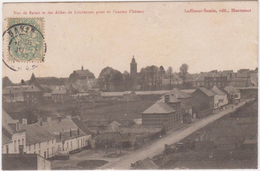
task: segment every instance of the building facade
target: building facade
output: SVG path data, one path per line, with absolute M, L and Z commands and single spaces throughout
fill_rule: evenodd
M 203 87 L 198 87 L 192 94 L 192 106 L 193 118 L 201 118 L 207 115 L 212 114 L 214 107 L 214 94 L 210 91 Z

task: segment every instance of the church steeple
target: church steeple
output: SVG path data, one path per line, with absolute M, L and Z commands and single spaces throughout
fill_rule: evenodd
M 134 57 L 133 55 L 132 62 L 130 63 L 135 64 L 136 62 Z
M 130 64 L 130 73 L 131 77 L 135 78 L 137 74 L 137 64 L 135 60 L 134 55 Z

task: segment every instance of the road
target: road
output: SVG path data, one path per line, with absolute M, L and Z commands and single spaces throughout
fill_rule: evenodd
M 198 122 L 191 123 L 189 127 L 179 130 L 172 132 L 167 133 L 167 135 L 161 138 L 149 145 L 143 147 L 123 157 L 118 159 L 111 163 L 106 164 L 98 168 L 99 169 L 108 169 L 125 170 L 129 170 L 130 168 L 131 163 L 135 163 L 136 161 L 146 159 L 144 158 L 150 157 L 150 158 L 154 156 L 162 153 L 164 149 L 164 144 L 171 144 L 176 143 L 178 142 L 192 133 L 200 129 L 216 120 L 229 113 L 233 111 L 237 108 L 245 104 L 245 102 L 241 102 L 241 103 L 233 107 L 233 110 L 230 105 L 229 108 L 218 113 L 213 114 L 197 121 Z

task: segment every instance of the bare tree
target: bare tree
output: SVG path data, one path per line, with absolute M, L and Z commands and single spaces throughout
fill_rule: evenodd
M 173 74 L 173 70 L 171 66 L 169 66 L 169 68 L 167 70 L 167 74 L 169 75 L 170 79 L 170 90 L 172 87 L 171 83 Z
M 180 73 L 179 74 L 183 81 L 183 85 L 185 88 L 186 82 L 186 81 L 188 73 L 189 66 L 185 63 L 181 65 L 183 66 L 180 67 Z

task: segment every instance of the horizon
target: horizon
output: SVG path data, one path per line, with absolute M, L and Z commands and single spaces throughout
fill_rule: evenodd
M 45 55 L 45 62 L 39 63 L 37 68 L 29 71 L 12 71 L 3 64 L 2 70 L 3 72 L 2 77 L 7 76 L 14 83 L 30 79 L 33 72 L 36 77 L 68 77 L 75 70 L 80 69 L 82 65 L 87 69 L 94 73 L 97 78 L 102 69 L 109 66 L 123 73 L 125 70 L 129 72 L 130 68 L 130 64 L 133 54 L 136 60 L 138 71 L 145 66 L 164 66 L 166 71 L 169 66 L 172 66 L 174 72 L 179 72 L 179 67 L 184 63 L 189 64 L 189 73 L 194 73 L 207 72 L 213 70 L 238 70 L 242 68 L 255 69 L 258 65 L 258 41 L 257 37 L 258 33 L 258 20 L 254 17 L 258 11 L 254 4 L 250 5 L 252 12 L 240 14 L 236 13 L 224 14 L 220 13 L 216 14 L 189 14 L 184 12 L 184 9 L 197 8 L 197 2 L 172 2 L 165 6 L 165 2 L 144 3 L 141 6 L 137 1 L 126 5 L 123 3 L 83 3 L 79 6 L 75 4 L 69 4 L 69 8 L 76 10 L 90 9 L 94 11 L 103 10 L 126 10 L 133 9 L 143 11 L 145 13 L 107 14 L 88 14 L 84 15 L 78 14 L 69 15 L 69 14 L 50 15 L 36 14 L 29 17 L 45 17 L 45 41 L 47 45 L 47 51 Z M 40 4 L 30 4 L 32 9 L 37 9 L 40 13 L 43 11 L 54 11 L 58 8 L 61 11 L 68 11 L 68 4 L 54 4 L 50 5 L 42 3 Z M 3 11 L 3 18 L 13 15 L 12 11 L 23 11 L 23 5 L 17 6 L 13 4 L 5 4 Z M 201 4 L 202 8 L 212 9 L 218 6 L 218 1 L 209 3 Z M 235 7 L 233 2 L 225 2 L 226 6 Z M 245 2 L 241 2 L 240 6 L 244 4 L 249 5 Z M 38 9 L 38 5 L 42 6 Z
M 236 70 L 232 69 L 228 69 L 220 70 L 214 69 L 207 71 L 202 71 L 194 73 L 189 72 L 189 69 L 188 72 L 190 74 L 199 74 L 203 72 L 205 73 L 216 70 L 219 72 L 227 71 L 228 70 L 232 70 L 235 74 L 238 70 L 245 69 L 254 70 L 259 67 L 258 66 L 254 68 L 241 68 Z M 35 77 L 38 78 L 52 78 L 50 77 L 59 78 L 69 78 L 70 74 L 66 77 L 59 77 L 52 75 L 54 76 L 49 75 L 51 76 L 44 76 L 38 77 L 36 74 Z M 11 81 L 14 84 L 18 84 L 20 83 L 22 79 L 25 81 L 26 81 L 30 80 L 31 74 L 30 77 L 28 79 L 23 79 L 23 77 L 20 81 L 20 82 L 14 82 L 7 76 L 3 76 L 2 79 L 5 77 L 8 77 Z M 87 67 L 86 69 L 83 65 L 84 70 L 88 70 L 94 74 L 96 80 L 97 79 L 98 79 L 99 74 L 98 75 L 98 76 L 90 70 Z M 119 71 L 123 74 L 124 71 L 128 71 L 126 72 L 130 73 L 130 70 L 126 70 L 122 71 Z M 142 68 L 145 68 L 143 67 L 138 70 L 137 68 L 138 74 Z M 175 71 L 175 72 L 173 70 L 173 74 L 174 73 L 179 73 L 179 71 Z M 166 69 L 163 65 L 165 71 L 169 68 L 167 67 Z M 76 70 L 74 70 L 73 69 L 71 73 L 74 73 L 72 72 Z M 103 70 L 101 69 L 99 73 L 101 72 Z M 111 66 L 107 66 L 104 68 L 109 67 Z M 116 70 L 118 69 L 114 68 L 112 68 Z M 138 64 L 137 62 L 137 66 L 138 68 Z M 78 70 L 82 70 L 80 69 L 82 68 L 78 69 Z M 159 67 L 161 66 L 156 66 Z

